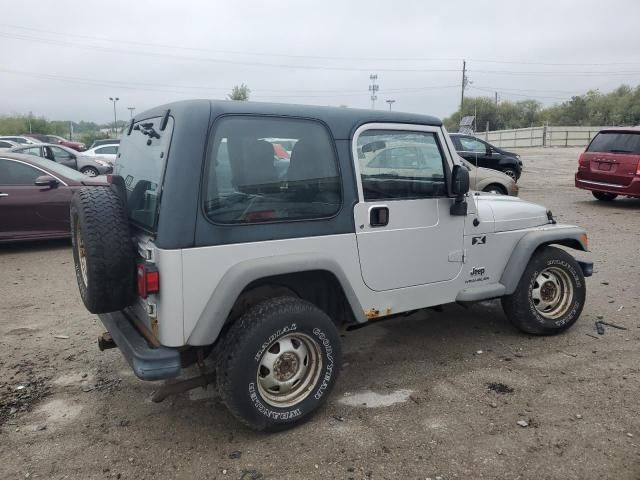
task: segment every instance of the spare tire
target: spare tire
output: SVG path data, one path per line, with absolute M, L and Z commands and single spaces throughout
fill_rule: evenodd
M 108 187 L 83 187 L 75 193 L 71 201 L 70 214 L 74 263 L 77 281 L 81 297 L 87 309 L 94 314 L 111 312 L 123 309 L 133 302 L 135 291 L 135 256 L 130 234 L 128 220 L 124 204 L 115 191 Z

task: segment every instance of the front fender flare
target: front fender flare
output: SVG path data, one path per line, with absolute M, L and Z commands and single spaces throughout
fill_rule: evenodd
M 524 235 L 516 245 L 507 263 L 500 280 L 500 284 L 505 286 L 505 295 L 509 295 L 514 292 L 535 250 L 542 246 L 556 244 L 583 251 L 588 251 L 588 247 L 586 243 L 586 233 L 584 229 L 576 226 L 567 226 L 560 225 L 530 232 Z
M 290 273 L 296 273 L 308 271 L 328 271 L 336 277 L 342 288 L 348 302 L 356 319 L 361 322 L 366 321 L 363 308 L 360 304 L 357 296 L 340 264 L 330 257 L 315 253 L 287 255 L 279 257 L 268 257 L 249 260 L 236 264 L 225 273 L 209 299 L 194 328 L 191 332 L 187 332 L 187 345 L 209 345 L 215 342 L 236 300 L 248 284 L 261 278 Z

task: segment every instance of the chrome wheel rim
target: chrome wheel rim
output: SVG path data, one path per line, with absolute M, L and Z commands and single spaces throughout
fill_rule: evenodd
M 566 314 L 572 303 L 574 296 L 573 284 L 569 275 L 565 270 L 557 267 L 548 267 L 541 272 L 535 279 L 531 295 L 533 302 L 538 313 L 544 317 L 550 319 L 557 319 Z
M 97 174 L 96 171 L 90 168 L 88 169 L 86 169 L 83 173 L 88 176 L 90 177 L 94 177 L 98 175 Z
M 79 268 L 83 282 L 86 287 L 87 284 L 87 269 L 86 252 L 84 243 L 81 234 L 79 222 L 77 222 L 75 227 L 76 249 L 78 258 Z
M 298 333 L 292 333 L 275 340 L 265 351 L 260 359 L 257 371 L 257 381 L 258 389 L 265 402 L 275 407 L 288 407 L 303 401 L 311 392 L 319 378 L 323 363 L 319 344 L 306 334 Z

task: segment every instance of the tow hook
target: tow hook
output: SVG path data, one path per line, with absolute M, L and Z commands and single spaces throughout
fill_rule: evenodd
M 116 348 L 117 346 L 110 334 L 109 332 L 104 332 L 98 339 L 98 346 L 100 351 L 108 350 L 109 349 Z

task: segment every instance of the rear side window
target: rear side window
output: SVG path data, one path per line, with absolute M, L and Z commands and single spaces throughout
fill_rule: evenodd
M 137 225 L 148 231 L 155 231 L 160 202 L 161 188 L 163 180 L 165 163 L 170 145 L 174 123 L 170 116 L 164 130 L 159 129 L 164 117 L 158 117 L 139 121 L 135 123 L 130 135 L 125 137 L 119 148 L 120 156 L 115 168 L 115 173 L 123 177 L 127 191 L 127 203 L 129 218 Z
M 336 156 L 332 140 L 326 128 L 320 123 L 309 120 L 266 117 L 228 116 L 218 121 L 213 131 L 208 158 L 204 204 L 206 214 L 213 222 L 227 224 L 325 218 L 333 216 L 340 209 L 342 196 Z
M 640 154 L 640 133 L 612 132 L 602 132 L 597 134 L 587 149 L 588 152 L 615 153 L 623 153 Z
M 393 130 L 366 130 L 357 139 L 358 156 L 364 199 L 366 201 L 427 198 L 446 195 L 444 159 L 435 134 L 430 132 L 417 132 Z

